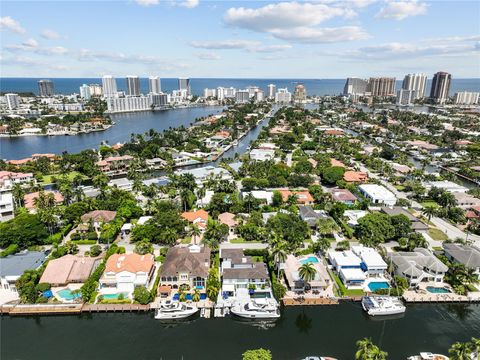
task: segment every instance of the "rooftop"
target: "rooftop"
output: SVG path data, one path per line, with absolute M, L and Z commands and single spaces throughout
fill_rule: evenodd
M 0 277 L 13 276 L 20 276 L 27 270 L 32 270 L 36 269 L 42 265 L 45 260 L 47 256 L 45 252 L 27 251 L 29 252 L 25 252 L 19 253 L 2 258 L 0 258 Z

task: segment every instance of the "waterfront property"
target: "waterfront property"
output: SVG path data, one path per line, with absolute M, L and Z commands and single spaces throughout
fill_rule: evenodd
M 125 297 L 130 297 L 136 287 L 144 287 L 149 288 L 152 284 L 154 279 L 155 267 L 154 256 L 150 254 L 141 255 L 133 253 L 134 254 L 115 254 L 109 257 L 106 264 L 105 270 L 99 281 L 99 292 L 105 299 L 118 297 L 118 294 L 125 294 Z
M 325 292 L 331 283 L 330 277 L 327 269 L 321 260 L 316 255 L 311 254 L 300 257 L 296 257 L 292 255 L 288 255 L 285 264 L 284 270 L 286 282 L 289 290 L 294 293 L 293 296 L 300 294 L 301 295 L 307 292 L 311 295 L 321 296 L 325 295 Z M 315 274 L 313 279 L 308 281 L 303 280 L 300 275 L 299 270 L 302 265 L 307 263 L 310 263 L 315 270 Z
M 193 175 L 197 186 L 202 186 L 210 178 L 214 178 L 220 180 L 227 180 L 229 181 L 233 179 L 229 171 L 219 167 L 209 166 L 206 166 L 193 169 L 187 169 L 176 172 L 177 175 L 181 175 L 188 174 Z
M 15 283 L 25 271 L 38 269 L 45 261 L 48 254 L 42 251 L 26 251 L 19 253 L 0 258 L 0 282 L 2 291 L 8 291 L 16 293 L 17 291 Z
M 471 269 L 476 276 L 480 279 L 480 250 L 477 246 L 459 244 L 453 243 L 444 243 L 443 246 L 446 257 L 450 260 L 457 263 L 463 264 L 467 269 Z
M 344 251 L 328 251 L 328 258 L 334 269 L 338 274 L 345 287 L 349 289 L 363 289 L 365 281 L 367 277 L 364 272 L 361 268 L 362 260 L 354 253 L 350 250 Z
M 396 274 L 405 278 L 406 278 L 411 286 L 415 286 L 422 282 L 426 282 L 443 283 L 444 274 L 448 271 L 448 267 L 441 262 L 430 250 L 422 248 L 415 248 L 413 252 L 400 252 L 390 253 L 389 256 L 395 267 Z
M 100 258 L 85 257 L 72 255 L 69 254 L 57 259 L 50 259 L 40 279 L 39 283 L 47 283 L 53 286 L 64 286 L 73 283 L 82 283 L 86 281 L 90 275 L 101 262 Z
M 160 284 L 164 291 L 169 294 L 171 290 L 178 291 L 182 286 L 192 289 L 204 290 L 210 267 L 210 248 L 205 246 L 192 245 L 188 247 L 173 247 L 169 249 L 160 270 Z
M 34 193 L 25 194 L 23 199 L 25 208 L 31 213 L 36 213 L 36 209 L 35 205 L 36 203 L 36 199 L 38 199 L 40 195 L 40 192 L 32 192 Z M 52 194 L 54 199 L 54 203 L 57 205 L 63 204 L 64 198 L 59 191 L 45 191 L 44 193 L 46 197 L 47 195 Z

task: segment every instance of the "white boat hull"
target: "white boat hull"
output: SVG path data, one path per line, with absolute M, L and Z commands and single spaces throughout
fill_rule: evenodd
M 237 316 L 250 319 L 275 319 L 280 318 L 280 314 L 278 311 L 274 313 L 247 313 L 239 311 L 233 309 L 232 308 L 231 313 Z
M 384 316 L 402 314 L 406 311 L 406 307 L 398 300 L 395 301 L 393 298 L 385 297 L 373 297 L 372 299 L 378 299 L 380 302 L 375 301 L 375 304 L 368 300 L 368 304 L 366 304 L 366 298 L 362 299 L 362 308 L 366 311 L 368 315 L 373 316 Z M 386 306 L 382 301 L 387 301 Z
M 195 314 L 199 311 L 198 307 L 193 309 L 186 310 L 179 312 L 167 312 L 157 311 L 156 316 L 155 314 L 155 319 L 160 320 L 168 320 L 183 319 L 187 318 Z

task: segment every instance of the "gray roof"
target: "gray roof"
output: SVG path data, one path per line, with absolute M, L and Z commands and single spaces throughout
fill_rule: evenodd
M 316 226 L 317 220 L 321 218 L 328 218 L 328 216 L 323 213 L 315 212 L 313 208 L 311 206 L 305 205 L 307 206 L 299 206 L 299 215 L 300 217 L 303 221 L 307 222 L 308 225 L 312 227 Z
M 265 264 L 260 262 L 255 262 L 257 263 L 253 263 L 253 267 L 249 268 L 233 268 L 223 269 L 223 279 L 260 279 L 267 280 L 269 277 L 267 269 Z
M 174 247 L 169 249 L 163 264 L 160 270 L 161 276 L 178 276 L 179 273 L 187 273 L 191 276 L 207 277 L 210 266 L 210 248 L 206 247 L 200 247 L 200 252 L 191 252 L 189 247 L 179 248 L 181 247 Z
M 446 254 L 453 258 L 457 262 L 463 264 L 469 268 L 475 268 L 480 267 L 480 249 L 474 246 L 464 245 L 452 243 L 444 243 L 443 246 Z
M 252 257 L 248 256 L 245 256 L 243 250 L 241 249 L 221 249 L 220 252 L 220 258 L 224 260 L 229 258 L 232 262 L 232 264 L 249 264 L 253 263 Z
M 399 270 L 406 275 L 418 277 L 422 274 L 424 268 L 435 273 L 444 273 L 448 271 L 448 267 L 436 257 L 428 250 L 423 248 L 415 248 L 413 252 L 400 252 L 389 254 L 392 261 Z
M 45 260 L 47 255 L 43 252 L 31 251 L 33 252 L 24 252 L 8 256 L 4 258 L 0 258 L 0 277 L 13 276 L 19 276 L 23 274 L 26 270 L 33 270 L 38 268 L 42 265 Z
M 393 207 L 383 207 L 382 206 L 381 211 L 391 216 L 404 215 L 411 221 L 413 222 L 418 221 L 418 219 L 406 210 L 404 208 L 397 206 Z

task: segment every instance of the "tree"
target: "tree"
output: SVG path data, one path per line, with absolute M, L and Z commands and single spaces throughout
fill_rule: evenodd
M 320 252 L 324 254 L 325 254 L 328 249 L 329 249 L 331 244 L 330 243 L 329 239 L 325 237 L 319 237 L 315 243 L 313 243 L 313 248 L 315 252 Z
M 197 240 L 199 239 L 201 235 L 201 231 L 197 225 L 193 224 L 192 223 L 189 227 L 189 231 L 190 235 L 191 236 L 194 243 L 195 244 L 197 244 Z
M 212 267 L 209 271 L 209 274 L 207 280 L 206 287 L 206 291 L 208 298 L 212 301 L 216 302 L 221 285 L 220 282 L 217 268 Z
M 100 255 L 102 251 L 102 249 L 100 245 L 94 245 L 90 247 L 90 255 L 91 257 L 95 257 Z
M 411 222 L 407 216 L 402 214 L 398 214 L 400 215 L 391 216 L 390 218 L 391 224 L 394 228 L 395 230 L 395 238 L 398 239 L 402 237 L 406 237 L 413 232 Z
M 279 277 L 280 269 L 280 264 L 285 262 L 287 255 L 286 249 L 287 245 L 288 244 L 284 241 L 277 241 L 271 250 L 271 255 L 275 262 L 277 267 L 277 278 Z
M 388 353 L 384 351 L 380 350 L 380 348 L 374 344 L 369 338 L 364 338 L 364 339 L 357 341 L 357 350 L 355 354 L 355 360 L 383 360 L 387 359 Z
M 314 280 L 316 274 L 316 270 L 313 265 L 312 263 L 308 262 L 303 264 L 302 264 L 299 269 L 299 275 L 302 280 L 306 283 L 310 282 L 310 281 Z
M 242 359 L 245 360 L 272 360 L 272 358 L 271 351 L 262 348 L 258 348 L 260 349 L 248 350 L 242 354 Z
M 455 206 L 457 205 L 457 201 L 455 197 L 452 193 L 445 191 L 438 197 L 437 201 L 440 205 L 446 207 L 446 208 L 450 208 Z
M 472 346 L 473 345 L 468 342 L 463 343 L 459 342 L 455 342 L 448 351 L 450 356 L 450 360 L 470 360 L 472 359 L 472 355 L 474 350 Z
M 331 166 L 333 167 L 327 167 L 322 173 L 322 179 L 328 184 L 334 185 L 336 182 L 342 179 L 345 172 L 345 168 L 336 166 Z
M 201 297 L 200 291 L 197 289 L 195 289 L 193 294 L 192 297 L 192 301 L 195 302 L 196 302 L 200 301 Z
M 153 245 L 147 240 L 141 240 L 135 244 L 134 252 L 140 255 L 151 254 L 153 253 Z
M 355 236 L 359 239 L 361 243 L 367 246 L 375 246 L 386 241 L 392 240 L 395 236 L 395 230 L 394 226 L 392 226 L 390 217 L 386 214 L 380 213 L 371 213 L 358 220 L 358 226 L 355 227 Z
M 22 249 L 35 245 L 42 245 L 48 236 L 48 232 L 46 226 L 42 223 L 37 215 L 22 212 L 14 218 L 0 224 L 0 248 L 6 248 L 12 244 L 17 244 L 21 250 Z
M 422 214 L 427 217 L 428 220 L 430 221 L 433 216 L 436 216 L 437 212 L 437 210 L 435 206 L 433 206 L 429 205 L 431 206 L 427 206 L 422 210 Z
M 151 293 L 143 286 L 138 286 L 140 287 L 135 287 L 133 294 L 134 298 L 135 301 L 143 305 L 144 305 L 148 304 L 151 300 Z
M 328 218 L 319 218 L 317 221 L 317 232 L 321 235 L 331 235 L 336 231 L 339 229 L 339 228 L 336 222 L 331 218 L 327 217 Z
M 209 220 L 207 224 L 207 228 L 204 235 L 203 239 L 203 243 L 210 247 L 213 251 L 218 250 L 220 244 L 227 236 L 229 232 L 228 226 L 217 221 L 213 220 Z
M 275 207 L 280 207 L 283 203 L 283 199 L 282 195 L 278 190 L 274 190 L 272 196 L 272 205 Z
M 306 240 L 310 237 L 310 230 L 307 224 L 294 214 L 279 212 L 278 214 L 267 220 L 267 232 L 275 233 L 286 241 L 288 249 L 291 250 L 297 249 Z

